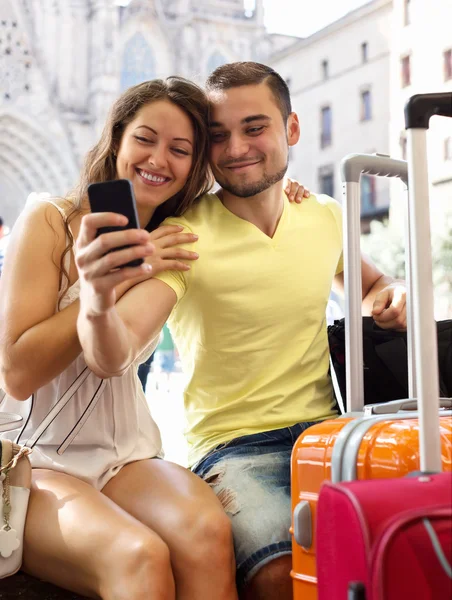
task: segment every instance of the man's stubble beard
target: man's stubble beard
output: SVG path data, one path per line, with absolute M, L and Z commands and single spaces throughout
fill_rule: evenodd
M 288 169 L 288 161 L 283 168 L 275 174 L 269 175 L 264 174 L 263 178 L 259 181 L 247 184 L 236 184 L 236 185 L 224 180 L 220 177 L 216 177 L 216 181 L 223 189 L 237 197 L 244 198 L 252 197 L 265 191 L 283 179 Z

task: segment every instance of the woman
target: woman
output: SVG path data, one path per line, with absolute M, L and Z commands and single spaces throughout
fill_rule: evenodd
M 141 230 L 128 230 L 127 241 L 132 247 L 108 254 L 116 287 L 108 299 L 114 304 L 130 288 L 130 268 L 113 270 L 131 258 L 144 258 L 146 263 L 135 269 L 133 283 L 168 269 L 189 270 L 187 261 L 196 260 L 197 254 L 177 247 L 196 240 L 196 235 L 182 233 L 178 227 L 157 227 L 166 216 L 180 214 L 210 186 L 207 158 L 207 101 L 201 89 L 187 81 L 176 77 L 144 83 L 128 90 L 115 102 L 100 140 L 87 156 L 78 188 L 68 199 L 37 202 L 19 218 L 13 233 L 1 283 L 0 304 L 0 361 L 2 385 L 9 396 L 3 409 L 19 413 L 22 401 L 32 396 L 31 407 L 17 441 L 34 445 L 32 487 L 24 540 L 24 570 L 36 576 L 86 596 L 106 600 L 195 600 L 204 599 L 230 600 L 237 599 L 231 531 L 228 519 L 211 489 L 187 469 L 159 459 L 162 452 L 159 432 L 150 414 L 136 372 L 138 366 L 154 351 L 156 339 L 130 369 L 116 377 L 107 379 L 87 369 L 76 331 L 79 284 L 73 253 L 83 215 L 88 212 L 87 187 L 90 183 L 126 177 L 133 182 Z M 106 280 L 96 272 L 96 260 L 87 253 L 80 258 L 85 276 L 101 287 Z M 105 251 L 114 246 L 115 234 L 97 238 Z M 122 223 L 120 215 L 110 214 L 111 224 Z M 132 246 L 145 238 L 148 245 Z

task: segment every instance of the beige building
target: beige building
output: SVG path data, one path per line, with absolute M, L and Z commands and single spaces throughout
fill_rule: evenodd
M 406 141 L 403 109 L 408 98 L 417 93 L 452 91 L 452 0 L 394 0 L 391 48 L 391 93 L 390 146 L 393 156 L 406 157 Z M 443 250 L 449 245 L 452 231 L 452 119 L 435 116 L 431 118 L 427 138 L 432 236 L 435 259 L 440 258 L 435 269 L 435 312 L 437 318 L 452 318 L 452 253 Z M 392 184 L 390 227 L 400 233 L 403 229 L 403 219 L 400 187 Z
M 290 172 L 313 190 L 327 193 L 341 200 L 340 161 L 346 154 L 354 152 L 375 152 L 388 153 L 390 146 L 389 128 L 390 112 L 390 64 L 392 0 L 375 0 L 349 13 L 334 23 L 271 57 L 271 65 L 284 76 L 290 87 L 294 109 L 299 115 L 301 127 L 301 140 L 291 153 Z M 362 210 L 364 221 L 387 215 L 389 203 L 389 182 L 383 179 L 365 178 L 362 182 Z
M 404 106 L 409 97 L 418 93 L 452 91 L 452 0 L 393 0 L 391 51 L 390 146 L 392 154 L 399 157 L 406 157 L 406 138 L 404 130 Z M 444 222 L 444 213 L 452 210 L 452 120 L 438 116 L 431 118 L 428 139 L 429 175 L 431 186 L 430 195 L 434 228 Z M 395 200 L 397 193 L 395 192 L 393 206 L 394 217 L 399 212 Z

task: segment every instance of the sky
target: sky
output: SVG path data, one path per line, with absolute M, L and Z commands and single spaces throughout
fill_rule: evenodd
M 265 24 L 269 32 L 305 37 L 326 26 L 352 10 L 367 3 L 370 0 L 264 0 Z M 129 4 L 130 0 L 117 0 L 117 4 L 124 5 Z M 255 0 L 245 0 L 251 7 Z
M 352 10 L 367 3 L 370 0 L 264 0 L 264 12 L 265 25 L 270 33 L 280 33 L 288 35 L 293 35 L 301 37 L 305 37 L 323 28 Z

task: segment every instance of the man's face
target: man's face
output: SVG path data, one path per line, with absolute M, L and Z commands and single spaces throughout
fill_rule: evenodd
M 282 114 L 270 89 L 266 83 L 256 85 L 242 86 L 219 92 L 214 92 L 210 95 L 211 109 L 210 137 L 211 141 L 210 161 L 214 176 L 223 189 L 238 197 L 252 197 L 264 191 L 282 179 L 287 169 L 289 145 L 295 144 L 299 137 L 299 129 L 297 117 L 293 112 L 289 117 L 287 125 L 284 124 Z

